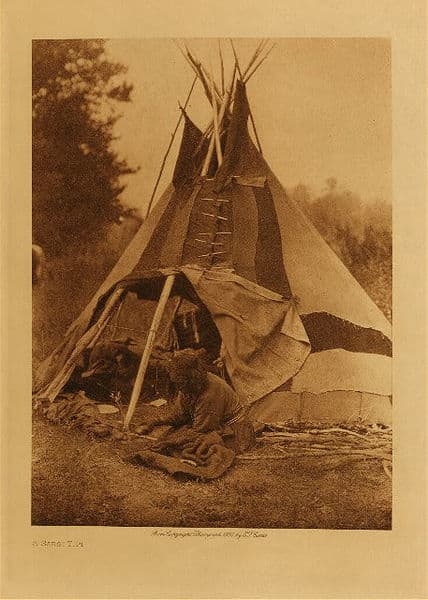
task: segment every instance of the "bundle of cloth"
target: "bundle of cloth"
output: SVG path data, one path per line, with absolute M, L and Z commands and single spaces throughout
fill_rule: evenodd
M 101 419 L 96 403 L 90 398 L 88 398 L 82 389 L 77 392 L 62 392 L 53 402 L 41 399 L 37 400 L 34 406 L 34 411 L 43 416 L 52 423 L 66 425 L 70 428 L 76 428 L 84 431 L 98 438 L 104 438 L 109 437 L 113 432 L 113 428 L 112 424 L 106 422 Z
M 127 402 L 131 394 L 141 357 L 141 348 L 137 341 L 129 337 L 125 339 L 106 340 L 99 342 L 91 349 L 84 353 L 83 360 L 84 365 L 74 373 L 69 385 L 69 391 L 84 390 L 89 397 L 101 402 L 122 401 Z M 153 353 L 150 361 L 145 384 L 145 393 L 152 391 L 151 387 L 159 387 L 163 384 L 162 391 L 168 393 L 168 384 L 167 365 L 170 353 L 157 348 Z
M 173 474 L 181 473 L 204 480 L 212 479 L 220 476 L 231 466 L 237 453 L 243 452 L 255 444 L 255 434 L 251 422 L 247 420 L 245 409 L 235 392 L 227 382 L 209 371 L 202 355 L 197 351 L 186 349 L 175 354 L 169 366 L 170 377 L 176 389 L 176 395 L 172 401 L 152 412 L 135 430 L 140 434 L 149 434 L 157 425 L 168 425 L 172 426 L 150 448 L 134 455 L 133 462 L 161 469 Z

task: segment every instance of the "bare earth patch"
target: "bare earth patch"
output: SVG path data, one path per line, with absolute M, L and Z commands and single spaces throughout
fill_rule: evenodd
M 138 439 L 130 441 L 93 440 L 83 433 L 47 423 L 35 416 L 33 426 L 32 525 L 82 525 L 166 527 L 310 528 L 333 529 L 391 529 L 391 481 L 384 471 L 381 461 L 367 458 L 348 461 L 329 456 L 286 456 L 282 459 L 237 460 L 228 472 L 220 479 L 207 483 L 177 480 L 166 474 L 131 464 L 128 460 L 133 453 L 143 448 L 146 443 Z

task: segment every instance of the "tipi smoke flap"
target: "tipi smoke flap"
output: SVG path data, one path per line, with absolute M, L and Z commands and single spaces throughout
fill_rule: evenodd
M 329 394 L 338 399 L 342 412 L 348 401 L 353 408 L 365 398 L 381 404 L 391 395 L 391 325 L 297 206 L 287 195 L 252 140 L 248 130 L 249 106 L 244 81 L 237 79 L 232 98 L 214 103 L 218 121 L 204 135 L 184 112 L 183 135 L 172 181 L 116 265 L 88 305 L 67 331 L 61 344 L 41 365 L 37 374 L 35 393 L 40 398 L 55 399 L 81 362 L 84 350 L 93 347 L 116 313 L 118 307 L 129 293 L 141 299 L 159 301 L 167 278 L 170 283 L 169 296 L 183 298 L 208 314 L 220 338 L 222 358 L 230 381 L 256 418 L 283 417 L 291 405 L 302 416 L 302 394 L 306 394 L 306 416 L 311 417 L 311 410 Z M 299 406 L 292 403 L 293 394 L 299 398 Z

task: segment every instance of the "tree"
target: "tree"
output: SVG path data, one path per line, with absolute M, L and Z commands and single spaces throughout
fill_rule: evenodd
M 121 195 L 125 187 L 122 178 L 136 171 L 112 149 L 114 123 L 120 118 L 117 107 L 120 103 L 129 101 L 132 88 L 125 80 L 126 66 L 113 62 L 106 56 L 104 40 L 35 40 L 33 44 L 33 240 L 42 246 L 50 255 L 60 255 L 74 252 L 77 247 L 88 246 L 101 237 L 109 225 L 120 222 L 121 218 L 133 211 L 121 203 Z

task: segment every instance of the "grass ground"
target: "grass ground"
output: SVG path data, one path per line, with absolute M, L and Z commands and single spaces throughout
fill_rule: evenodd
M 272 528 L 375 529 L 389 529 L 391 525 L 391 481 L 384 472 L 381 461 L 366 459 L 345 462 L 329 457 L 295 456 L 277 460 L 266 459 L 246 461 L 238 459 L 223 477 L 208 483 L 176 480 L 167 474 L 131 464 L 127 459 L 147 443 L 138 439 L 129 441 L 95 440 L 80 432 L 51 424 L 36 415 L 33 426 L 33 466 L 32 521 L 33 525 L 73 525 Z

